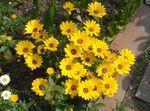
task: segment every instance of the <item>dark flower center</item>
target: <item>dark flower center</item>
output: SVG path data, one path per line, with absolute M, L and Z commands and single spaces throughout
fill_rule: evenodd
M 83 40 L 82 39 L 78 39 L 77 42 L 77 43 L 82 44 L 83 42 Z
M 108 89 L 109 89 L 109 84 L 105 84 L 105 88 Z
M 102 71 L 104 73 L 108 72 L 107 71 L 107 68 L 103 68 Z
M 71 88 L 72 90 L 76 90 L 76 86 L 74 85 L 72 85 Z
M 34 60 L 32 62 L 34 65 L 38 63 L 36 62 L 38 61 Z
M 51 47 L 54 47 L 54 45 L 55 44 L 51 43 L 50 42 L 49 47 L 53 48 Z
M 97 48 L 97 52 L 101 52 L 101 49 L 99 48 Z
M 98 14 L 99 13 L 98 10 L 94 10 L 94 14 Z
M 71 66 L 69 65 L 67 65 L 66 68 L 66 70 L 71 70 Z
M 83 91 L 84 93 L 88 93 L 89 92 L 88 88 L 84 88 Z
M 120 63 L 118 66 L 119 69 L 122 69 L 123 67 Z
M 93 27 L 90 27 L 89 30 L 91 32 L 95 31 L 94 30 Z
M 77 51 L 74 49 L 72 49 L 71 52 L 74 56 L 75 55 Z
M 27 53 L 28 52 L 28 48 L 24 48 L 23 51 L 23 52 Z

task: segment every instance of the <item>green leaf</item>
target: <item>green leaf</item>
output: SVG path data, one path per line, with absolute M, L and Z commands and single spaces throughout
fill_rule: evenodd
M 40 6 L 38 0 L 33 0 L 34 7 L 35 7 L 32 13 L 32 14 L 31 18 L 34 19 L 36 19 L 38 16 L 40 10 Z
M 27 103 L 26 107 L 27 105 L 27 109 L 28 109 L 33 105 L 35 101 L 30 101 L 32 102 Z
M 3 52 L 7 50 L 7 47 L 3 46 L 0 47 L 0 52 Z
M 52 1 L 49 7 L 46 12 L 46 13 L 44 17 L 44 25 L 45 29 L 49 32 L 50 31 L 50 27 L 53 27 L 54 18 L 56 14 L 56 0 L 52 0 Z

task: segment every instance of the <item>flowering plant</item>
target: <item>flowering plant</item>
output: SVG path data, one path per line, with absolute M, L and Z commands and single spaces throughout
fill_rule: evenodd
M 26 24 L 24 29 L 25 39 L 18 40 L 15 46 L 15 50 L 17 55 L 21 58 L 23 57 L 23 60 L 26 66 L 32 71 L 38 70 L 45 74 L 44 76 L 35 77 L 31 84 L 31 89 L 41 100 L 45 100 L 46 104 L 49 104 L 51 110 L 70 110 L 68 111 L 77 110 L 81 110 L 94 111 L 99 109 L 97 101 L 102 97 L 106 96 L 111 97 L 117 92 L 118 88 L 118 84 L 117 82 L 119 74 L 123 76 L 128 75 L 132 65 L 134 64 L 135 60 L 134 54 L 128 49 L 123 49 L 116 54 L 102 38 L 101 32 L 103 31 L 102 23 L 103 17 L 107 16 L 107 12 L 105 6 L 101 3 L 97 1 L 88 3 L 81 2 L 84 7 L 78 7 L 74 4 L 70 2 L 65 2 L 63 6 L 66 16 L 66 20 L 61 20 L 57 23 L 53 23 L 55 12 L 56 5 L 54 0 L 53 0 L 50 7 L 51 11 L 49 18 L 51 22 L 48 22 L 50 24 L 45 24 L 46 22 L 40 22 L 40 20 L 36 19 L 29 20 Z M 11 98 L 11 93 L 8 91 L 1 93 L 4 100 Z M 80 14 L 75 21 L 73 18 L 79 13 Z M 8 84 L 3 78 L 3 85 Z M 16 97 L 13 95 L 14 98 L 18 98 Z M 90 103 L 93 105 L 88 105 Z

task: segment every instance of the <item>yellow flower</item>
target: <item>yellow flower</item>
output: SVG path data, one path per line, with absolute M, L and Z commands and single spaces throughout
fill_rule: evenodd
M 14 12 L 11 16 L 12 19 L 16 19 L 17 17 L 17 16 Z
M 110 77 L 107 77 L 103 78 L 103 80 L 101 80 L 102 85 L 103 89 L 103 94 L 108 96 L 111 97 L 118 91 L 118 86 L 117 82 L 114 78 Z
M 61 70 L 62 75 L 67 76 L 70 78 L 72 78 L 72 75 L 73 73 L 77 73 L 77 69 L 75 63 L 74 63 L 72 58 L 63 58 L 60 63 L 59 67 Z
M 65 94 L 67 94 L 71 96 L 72 98 L 78 94 L 78 90 L 77 90 L 79 82 L 77 80 L 73 79 L 68 79 L 70 80 L 66 80 L 65 85 L 66 89 L 65 87 Z
M 90 80 L 93 85 L 94 85 L 93 92 L 92 91 L 93 95 L 92 94 L 93 98 L 97 98 L 102 95 L 103 89 L 101 81 L 101 79 L 93 78 Z
M 35 47 L 33 43 L 27 40 L 21 40 L 23 41 L 19 41 L 16 45 L 15 50 L 18 52 L 15 52 L 19 55 L 24 55 L 22 56 L 26 57 L 32 54 L 32 49 Z
M 94 72 L 88 71 L 87 72 L 85 76 L 89 79 L 95 78 L 94 74 L 92 73 Z
M 84 52 L 81 58 L 82 60 L 82 64 L 86 65 L 87 66 L 92 66 L 92 64 L 93 64 L 96 57 L 95 57 L 94 53 L 90 52 Z
M 47 49 L 51 51 L 57 51 L 57 48 L 59 44 L 59 41 L 55 38 L 52 36 L 51 37 L 47 39 L 44 41 L 45 47 L 45 49 Z
M 45 54 L 45 46 L 43 45 L 39 45 L 37 48 L 37 53 L 40 54 Z
M 88 100 L 92 99 L 93 95 L 93 91 L 94 87 L 93 83 L 90 81 L 86 81 L 88 80 L 84 81 L 83 80 L 80 84 L 79 82 L 78 92 L 78 96 L 84 99 L 84 100 Z
M 65 2 L 65 5 L 64 3 L 63 8 L 67 11 L 70 16 L 72 12 L 73 11 L 75 10 L 75 7 L 73 3 L 69 2 Z
M 70 38 L 70 37 L 77 29 L 77 27 L 75 23 L 71 21 L 65 21 L 67 22 L 62 22 L 62 24 L 60 24 L 60 27 L 62 35 L 64 35 L 68 37 L 66 38 Z
M 101 77 L 105 76 L 109 76 L 108 77 L 112 75 L 113 75 L 113 74 L 115 71 L 113 64 L 107 63 L 103 63 L 99 65 L 97 69 L 98 76 L 103 76 Z
M 85 76 L 87 72 L 83 65 L 82 65 L 79 63 L 75 63 L 76 72 L 72 73 L 72 78 L 77 79 L 75 80 L 80 80 L 82 76 L 83 78 Z
M 88 20 L 86 21 L 85 21 L 84 25 L 85 25 L 84 29 L 86 30 L 86 34 L 87 32 L 90 36 L 94 36 L 92 35 L 98 36 L 99 32 L 100 34 L 101 29 L 99 24 L 97 23 L 95 22 L 97 21 L 91 20 L 92 21 Z
M 117 54 L 115 53 L 113 53 L 108 50 L 104 52 L 104 61 L 109 62 L 110 62 L 110 63 L 115 61 L 117 58 Z
M 10 41 L 14 38 L 11 36 L 7 36 L 7 40 Z
M 39 36 L 37 40 L 37 42 L 44 41 L 48 35 L 48 32 L 45 30 L 40 31 L 38 34 L 40 34 L 36 36 Z
M 75 43 L 73 44 L 80 47 L 80 49 L 82 49 L 88 46 L 87 44 L 89 44 L 89 39 L 90 39 L 87 33 L 83 31 L 82 32 L 78 30 L 79 31 L 77 31 L 71 36 L 70 40 Z
M 13 103 L 14 101 L 14 103 L 18 101 L 19 98 L 17 94 L 11 94 L 11 98 L 10 98 Z
M 117 72 L 122 75 L 128 75 L 130 70 L 130 66 L 132 66 L 128 63 L 131 61 L 128 61 L 122 57 L 121 56 L 119 57 L 118 58 L 115 62 L 114 60 L 114 66 Z
M 31 67 L 31 70 L 35 70 L 35 69 L 40 67 L 41 66 L 43 62 L 42 57 L 37 54 L 32 54 L 34 55 L 27 56 L 27 59 L 26 57 L 25 62 L 30 69 Z
M 50 74 L 48 75 L 54 74 L 54 69 L 52 67 L 48 67 L 47 70 L 47 74 Z
M 73 58 L 80 57 L 81 57 L 82 50 L 80 50 L 78 46 L 75 46 L 72 42 L 69 44 L 67 44 L 65 49 L 64 49 L 66 53 L 66 56 L 69 57 Z
M 135 56 L 134 55 L 130 50 L 126 49 L 123 49 L 119 52 L 122 57 L 127 60 L 129 64 L 134 64 L 135 62 Z
M 107 44 L 104 42 L 100 40 L 97 40 L 97 42 L 96 40 L 94 44 L 93 42 L 93 50 L 92 51 L 94 52 L 95 56 L 97 56 L 103 58 L 104 58 L 104 54 L 107 50 L 108 52 L 108 48 L 109 49 Z
M 88 9 L 86 10 L 90 13 L 88 14 L 95 17 L 101 17 L 101 18 L 106 15 L 106 10 L 104 6 L 100 3 L 96 1 L 88 5 Z
M 43 25 L 38 21 L 40 20 L 32 20 L 30 21 L 29 21 L 25 27 L 25 34 L 31 34 L 32 38 L 34 39 L 38 39 L 41 31 L 43 30 Z
M 48 85 L 48 80 L 46 79 L 40 78 L 36 78 L 34 81 L 33 79 L 32 86 L 31 90 L 37 94 L 35 95 L 44 96 L 45 94 L 45 89 Z

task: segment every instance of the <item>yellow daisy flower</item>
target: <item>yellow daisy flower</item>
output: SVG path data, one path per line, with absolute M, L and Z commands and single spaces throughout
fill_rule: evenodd
M 47 70 L 47 74 L 51 75 L 54 74 L 54 69 L 52 67 L 48 67 Z
M 16 19 L 17 17 L 17 16 L 14 12 L 11 16 L 12 19 Z
M 72 12 L 73 11 L 75 10 L 75 7 L 73 3 L 69 2 L 65 2 L 65 5 L 64 3 L 63 8 L 67 11 L 70 16 Z
M 92 64 L 93 64 L 96 57 L 95 56 L 93 52 L 84 52 L 81 58 L 82 62 L 82 64 L 86 65 L 87 66 L 92 66 Z
M 47 49 L 51 51 L 57 51 L 57 48 L 59 44 L 59 41 L 55 38 L 53 36 L 49 38 L 44 41 L 45 47 L 45 49 Z
M 94 86 L 91 81 L 86 81 L 88 80 L 84 81 L 83 80 L 80 84 L 79 82 L 78 92 L 78 96 L 84 99 L 84 100 L 88 100 L 92 99 L 93 95 L 93 92 Z
M 59 67 L 61 70 L 62 75 L 67 76 L 70 78 L 72 78 L 72 75 L 73 73 L 77 73 L 77 69 L 75 63 L 74 63 L 72 58 L 63 58 L 60 63 Z
M 16 102 L 20 99 L 19 98 L 17 94 L 11 94 L 11 96 L 10 100 L 15 103 Z
M 95 56 L 97 56 L 103 58 L 104 58 L 104 54 L 107 50 L 108 52 L 108 48 L 109 49 L 107 44 L 104 42 L 100 40 L 97 40 L 97 42 L 96 40 L 94 44 L 93 42 L 93 50 L 92 51 L 94 52 Z
M 90 80 L 93 85 L 94 85 L 93 92 L 92 91 L 93 95 L 93 98 L 97 98 L 102 95 L 103 89 L 101 81 L 101 79 L 93 78 Z
M 37 40 L 37 42 L 43 41 L 47 38 L 45 37 L 48 37 L 48 32 L 45 30 L 43 30 L 39 32 L 39 36 Z
M 21 41 L 20 41 L 16 44 L 15 49 L 17 54 L 20 55 L 24 55 L 22 56 L 26 57 L 32 54 L 32 49 L 35 48 L 34 44 L 31 42 L 27 40 L 23 40 Z
M 37 54 L 35 54 L 28 56 L 25 60 L 25 62 L 30 69 L 31 67 L 31 70 L 35 70 L 35 69 L 40 67 L 41 66 L 43 62 L 42 57 Z
M 83 65 L 82 65 L 79 63 L 75 63 L 76 72 L 72 73 L 72 78 L 77 79 L 75 80 L 80 80 L 82 76 L 83 78 L 85 76 L 87 72 Z
M 104 6 L 99 2 L 96 1 L 88 5 L 88 9 L 86 10 L 90 13 L 88 14 L 95 17 L 100 17 L 101 18 L 106 15 L 106 10 Z
M 73 79 L 68 79 L 70 80 L 66 80 L 65 85 L 66 89 L 65 87 L 65 94 L 67 94 L 71 96 L 72 98 L 78 94 L 78 90 L 77 90 L 79 82 L 77 80 Z
M 39 45 L 37 48 L 37 53 L 40 54 L 45 54 L 46 50 L 45 51 L 45 46 L 43 45 Z
M 70 44 L 67 44 L 65 49 L 64 49 L 66 53 L 66 56 L 69 57 L 73 58 L 80 57 L 81 57 L 82 52 L 83 51 L 79 49 L 79 47 L 74 45 L 72 41 Z
M 104 52 L 104 61 L 112 63 L 113 62 L 117 59 L 117 54 L 115 53 L 113 53 L 108 50 Z
M 103 88 L 103 94 L 108 96 L 111 97 L 118 91 L 118 86 L 117 82 L 114 78 L 110 77 L 105 77 L 105 79 L 104 77 L 102 81 L 101 79 L 101 83 Z
M 77 31 L 71 36 L 70 40 L 75 43 L 73 44 L 80 47 L 80 49 L 86 48 L 84 47 L 87 47 L 88 42 L 89 44 L 89 39 L 90 39 L 87 33 L 83 31 L 82 32 L 78 30 L 79 31 Z
M 94 72 L 88 71 L 87 72 L 85 76 L 89 79 L 95 78 L 94 74 L 92 73 Z
M 101 29 L 99 24 L 97 23 L 95 22 L 97 21 L 91 20 L 92 21 L 88 20 L 84 22 L 85 27 L 84 28 L 86 32 L 87 33 L 91 36 L 96 35 L 94 36 L 98 36 L 99 32 L 100 34 Z
M 48 80 L 46 79 L 40 78 L 36 78 L 34 81 L 33 79 L 32 86 L 31 90 L 37 94 L 35 95 L 44 96 L 45 94 L 45 89 L 48 85 Z
M 130 66 L 132 66 L 128 63 L 131 61 L 128 61 L 122 57 L 121 56 L 119 57 L 118 58 L 115 62 L 114 60 L 114 66 L 117 72 L 122 75 L 128 75 L 130 70 Z
M 38 21 L 40 20 L 32 20 L 30 21 L 29 21 L 25 27 L 25 34 L 31 34 L 31 36 L 35 39 L 39 38 L 39 32 L 43 30 L 43 25 Z
M 125 57 L 123 58 L 127 60 L 129 64 L 134 64 L 135 62 L 135 56 L 134 55 L 130 50 L 126 49 L 123 49 L 119 52 L 122 57 Z
M 62 22 L 62 24 L 60 24 L 60 27 L 62 35 L 64 35 L 68 37 L 66 38 L 70 38 L 70 36 L 78 29 L 75 23 L 71 21 L 65 21 L 67 22 Z
M 112 75 L 113 75 L 113 74 L 115 71 L 113 64 L 107 63 L 103 63 L 99 65 L 97 69 L 98 76 L 103 76 L 101 77 L 105 76 L 109 76 L 108 77 Z

